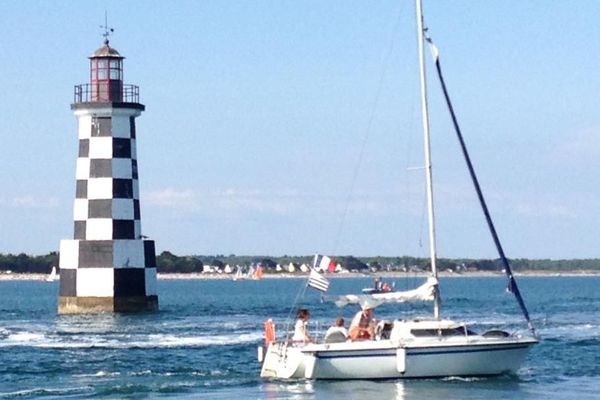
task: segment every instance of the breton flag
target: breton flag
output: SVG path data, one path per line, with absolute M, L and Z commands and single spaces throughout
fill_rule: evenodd
M 329 284 L 329 280 L 312 268 L 308 279 L 308 286 L 312 287 L 320 291 L 325 292 L 328 290 Z
M 336 271 L 335 270 L 336 266 L 334 262 L 330 257 L 317 254 L 316 254 L 314 258 L 313 265 L 313 269 L 318 270 L 332 272 Z

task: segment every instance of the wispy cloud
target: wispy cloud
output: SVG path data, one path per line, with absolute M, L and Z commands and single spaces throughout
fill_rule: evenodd
M 59 204 L 58 198 L 54 197 L 47 197 L 41 198 L 31 195 L 24 195 L 11 198 L 0 198 L 0 206 L 11 208 L 30 209 L 44 209 L 57 208 Z
M 491 212 L 493 216 L 498 212 L 517 217 L 533 218 L 562 219 L 578 218 L 581 214 L 581 210 L 586 208 L 578 201 L 573 201 L 569 193 L 559 197 L 552 192 L 544 192 L 531 188 L 521 189 L 517 189 L 505 190 L 501 192 L 496 191 L 486 194 L 486 198 L 489 200 L 488 205 L 492 207 Z
M 144 193 L 144 203 L 150 205 L 162 207 L 176 208 L 189 209 L 193 209 L 196 201 L 194 193 L 190 190 L 178 190 L 171 188 L 167 188 L 161 190 Z
M 279 215 L 287 215 L 306 212 L 315 213 L 337 213 L 347 207 L 348 212 L 372 215 L 381 215 L 401 212 L 401 202 L 406 202 L 406 196 L 396 192 L 376 193 L 364 193 L 353 195 L 349 200 L 347 195 L 329 192 L 300 191 L 296 189 L 266 190 L 233 188 L 211 189 L 205 191 L 185 189 L 164 188 L 160 190 L 143 193 L 142 203 L 149 206 L 174 209 L 185 212 L 250 212 L 269 213 Z
M 544 218 L 572 218 L 577 217 L 577 210 L 573 209 L 572 206 L 555 202 L 545 202 L 541 204 L 537 202 L 525 202 L 521 201 L 514 204 L 513 209 L 515 211 L 519 214 L 527 217 Z
M 308 214 L 319 216 L 348 213 L 354 215 L 371 216 L 402 215 L 419 216 L 425 212 L 425 194 L 419 192 L 423 187 L 418 187 L 410 193 L 401 190 L 383 192 L 379 191 L 357 193 L 351 196 L 336 192 L 301 191 L 296 189 L 266 190 L 234 188 L 223 188 L 200 190 L 168 188 L 142 193 L 142 201 L 144 206 L 175 210 L 183 213 L 202 214 L 219 213 L 234 214 L 257 213 L 279 215 L 291 215 Z M 567 197 L 556 198 L 550 193 L 542 193 L 516 189 L 499 192 L 490 189 L 485 194 L 493 216 L 499 213 L 520 215 L 524 217 L 541 218 L 574 218 L 578 216 L 581 204 L 574 203 Z M 436 209 L 448 215 L 480 212 L 476 196 L 472 188 L 458 185 L 439 185 L 436 197 L 437 201 Z
M 600 125 L 582 130 L 571 135 L 565 135 L 563 139 L 555 145 L 550 153 L 551 160 L 565 160 L 570 163 L 574 163 L 580 165 L 591 161 L 597 164 L 600 154 Z

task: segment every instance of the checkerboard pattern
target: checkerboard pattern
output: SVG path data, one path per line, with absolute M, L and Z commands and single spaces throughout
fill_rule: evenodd
M 60 248 L 60 297 L 119 298 L 156 297 L 156 263 L 154 242 L 142 239 L 136 148 L 135 117 L 140 114 L 139 109 L 115 108 L 108 106 L 103 109 L 93 108 L 76 110 L 79 123 L 79 151 L 76 168 L 76 192 L 74 204 L 74 240 L 62 240 Z

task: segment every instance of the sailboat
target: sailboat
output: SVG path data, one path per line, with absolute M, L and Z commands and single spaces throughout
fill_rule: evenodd
M 252 275 L 252 279 L 255 280 L 261 280 L 264 273 L 264 267 L 261 265 L 259 265 L 253 273 Z
M 46 278 L 46 282 L 53 282 L 59 278 L 57 271 L 55 266 L 52 266 L 52 268 L 51 272 Z
M 246 276 L 243 274 L 242 267 L 238 265 L 235 273 L 233 277 L 234 282 L 235 281 L 242 280 L 246 279 Z
M 420 73 L 421 103 L 425 156 L 431 272 L 423 284 L 413 290 L 385 293 L 333 296 L 324 299 L 334 302 L 338 306 L 357 303 L 364 309 L 373 308 L 385 303 L 433 302 L 432 316 L 422 318 L 379 321 L 372 335 L 367 340 L 353 341 L 349 340 L 321 341 L 300 344 L 275 337 L 271 319 L 265 323 L 266 353 L 260 348 L 258 354 L 262 362 L 261 377 L 284 379 L 362 379 L 419 378 L 458 376 L 488 376 L 516 372 L 532 346 L 538 343 L 538 338 L 497 235 L 460 132 L 446 89 L 441 70 L 438 51 L 424 29 L 421 0 L 416 0 L 416 12 Z M 428 114 L 424 59 L 424 47 L 426 41 L 430 44 L 439 78 L 461 147 L 482 208 L 508 278 L 508 291 L 513 293 L 529 326 L 530 333 L 509 333 L 499 329 L 477 334 L 467 323 L 443 318 L 441 314 L 441 297 L 436 262 L 436 245 Z

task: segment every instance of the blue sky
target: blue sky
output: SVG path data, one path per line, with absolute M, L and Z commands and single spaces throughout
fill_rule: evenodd
M 73 85 L 88 82 L 88 56 L 102 44 L 101 29 L 106 9 L 115 32 L 110 43 L 125 56 L 125 83 L 137 84 L 147 110 L 137 121 L 143 233 L 156 240 L 157 251 L 168 250 L 178 254 L 304 255 L 314 253 L 363 255 L 427 255 L 422 171 L 411 169 L 423 164 L 418 95 L 413 1 L 101 1 L 0 1 L 1 24 L 0 117 L 0 222 L 0 252 L 39 254 L 57 250 L 60 239 L 71 237 L 78 125 L 70 109 Z M 600 133 L 600 51 L 599 1 L 424 1 L 426 23 L 441 52 L 447 83 L 497 228 L 509 257 L 550 258 L 600 257 L 599 179 Z M 496 257 L 486 228 L 434 76 L 429 76 L 431 119 L 439 255 L 443 257 Z

